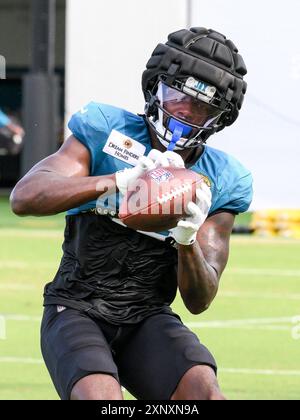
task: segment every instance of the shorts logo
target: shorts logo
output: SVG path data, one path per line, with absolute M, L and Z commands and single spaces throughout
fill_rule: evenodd
M 174 178 L 173 174 L 167 170 L 163 168 L 158 168 L 154 170 L 148 175 L 158 184 L 165 182 L 173 178 Z
M 64 311 L 65 309 L 66 311 L 66 307 L 58 305 L 57 308 L 57 312 L 60 313 Z

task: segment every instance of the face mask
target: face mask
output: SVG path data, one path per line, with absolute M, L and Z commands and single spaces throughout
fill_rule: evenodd
M 169 150 L 181 150 L 185 148 L 199 146 L 202 142 L 197 139 L 201 132 L 215 122 L 220 116 L 222 112 L 215 108 L 176 89 L 171 88 L 160 81 L 158 87 L 156 96 L 158 97 L 160 104 L 158 108 L 158 119 L 152 123 L 158 135 L 157 136 L 160 142 Z

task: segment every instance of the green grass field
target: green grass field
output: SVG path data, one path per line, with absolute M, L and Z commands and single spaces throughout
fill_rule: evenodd
M 229 399 L 300 399 L 300 339 L 293 335 L 300 330 L 292 319 L 300 314 L 300 240 L 266 239 L 247 236 L 233 236 L 230 261 L 226 272 L 223 276 L 219 294 L 209 311 L 199 317 L 187 313 L 179 297 L 172 306 L 198 335 L 203 343 L 211 349 L 219 364 L 219 380 L 223 391 Z M 18 218 L 10 213 L 7 199 L 0 199 L 0 313 L 6 320 L 6 339 L 0 339 L 0 399 L 58 399 L 42 360 L 39 347 L 39 331 L 42 308 L 42 293 L 44 284 L 52 280 L 60 260 L 64 221 L 64 215 L 48 218 Z M 248 222 L 246 216 L 241 222 Z

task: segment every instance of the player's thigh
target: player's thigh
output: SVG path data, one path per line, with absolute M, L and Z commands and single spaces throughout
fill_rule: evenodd
M 67 309 L 59 313 L 57 311 L 57 307 L 53 305 L 45 308 L 41 329 L 41 347 L 43 356 L 47 367 L 53 382 L 59 395 L 63 399 L 70 399 L 72 389 L 77 382 L 83 378 L 98 373 L 110 375 L 118 382 L 118 373 L 108 344 L 99 326 L 90 318 L 86 315 L 74 309 Z
M 159 314 L 146 319 L 137 329 L 121 350 L 117 352 L 116 359 L 118 366 L 121 383 L 138 399 L 159 400 L 170 400 L 185 373 L 189 371 L 193 366 L 202 365 L 210 366 L 216 372 L 216 363 L 210 352 L 199 341 L 198 337 L 185 326 L 182 323 L 179 319 L 174 316 L 163 314 Z

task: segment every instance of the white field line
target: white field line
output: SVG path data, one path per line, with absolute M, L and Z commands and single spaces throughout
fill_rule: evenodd
M 225 292 L 220 292 L 218 293 L 218 297 L 227 298 L 235 298 L 256 299 L 279 300 L 283 301 L 288 300 L 300 300 L 300 294 L 296 294 L 272 293 L 255 293 L 241 292 L 227 291 L 223 291 Z
M 268 329 L 271 327 L 275 328 L 279 326 L 276 324 L 286 324 L 279 327 L 283 327 L 287 328 L 287 324 L 292 325 L 296 317 L 283 317 L 281 318 L 265 318 L 251 319 L 229 320 L 212 321 L 194 322 L 187 322 L 185 325 L 190 328 L 233 328 L 244 327 L 242 328 L 251 327 L 260 327 L 264 328 L 268 327 Z
M 218 293 L 218 297 L 223 298 L 236 298 L 262 300 L 262 299 L 269 300 L 279 300 L 283 301 L 288 300 L 296 301 L 300 300 L 300 294 L 293 294 L 271 293 L 253 293 L 243 292 L 225 291 Z M 38 291 L 43 289 L 44 285 L 43 284 L 39 285 L 27 284 L 21 284 L 10 282 L 12 283 L 0 283 L 0 290 L 19 290 L 26 291 L 26 290 L 30 291 L 34 290 Z
M 225 272 L 225 274 L 244 275 L 248 275 L 267 276 L 271 276 L 290 277 L 299 277 L 300 279 L 300 270 L 291 270 L 273 269 L 269 269 L 249 268 L 228 268 Z
M 222 323 L 207 324 L 204 322 L 200 323 L 184 323 L 188 328 L 195 329 L 199 328 L 200 329 L 235 329 L 248 330 L 252 330 L 259 331 L 257 330 L 274 331 L 291 331 L 293 326 L 292 324 L 284 326 L 284 325 L 278 326 L 280 325 L 253 325 Z M 32 322 L 41 323 L 42 317 L 35 317 L 16 315 L 3 316 L 5 321 L 26 322 Z
M 2 228 L 0 232 L 0 238 L 9 236 L 25 238 L 40 238 L 59 239 L 63 239 L 64 227 L 60 229 L 33 229 L 31 230 L 29 226 L 28 228 L 21 228 L 17 229 L 9 228 Z M 262 238 L 250 236 L 232 236 L 231 241 L 233 244 L 240 245 L 273 245 L 277 246 L 282 245 L 300 245 L 300 239 L 280 238 Z
M 39 238 L 41 237 L 54 238 L 63 238 L 64 228 L 63 224 L 61 228 L 37 228 L 29 226 L 22 228 L 23 227 L 15 228 L 1 228 L 0 235 L 1 236 L 35 237 Z M 277 245 L 300 245 L 300 239 L 273 237 L 269 238 L 251 236 L 237 235 L 232 235 L 231 240 L 232 244 L 237 244 L 246 245 L 250 244 L 254 245 L 258 244 Z
M 186 322 L 185 324 L 188 328 L 215 329 L 232 329 L 255 330 L 283 331 L 291 331 L 296 321 L 296 316 L 292 317 L 272 318 L 247 319 L 231 320 L 217 320 L 213 321 L 193 322 Z M 31 316 L 19 314 L 0 314 L 5 321 L 32 322 L 41 322 L 41 316 Z
M 1 228 L 0 237 L 5 235 L 10 236 L 35 237 L 61 237 L 64 232 L 64 225 L 60 228 L 55 228 L 50 226 L 49 228 L 43 227 L 39 228 L 37 227 L 33 227 L 29 226 L 24 227 L 8 228 Z M 231 243 L 236 244 L 246 245 L 250 244 L 257 245 L 255 244 L 280 245 L 300 245 L 300 239 L 288 238 L 272 237 L 270 238 L 266 237 L 266 238 L 257 236 L 243 235 L 231 235 Z
M 275 326 L 270 325 L 260 326 L 256 326 L 252 325 L 254 326 L 246 326 L 228 327 L 229 328 L 239 329 L 246 330 L 252 330 L 259 331 L 257 330 L 264 331 L 284 331 L 291 332 L 291 326 Z
M 261 326 L 255 325 L 246 325 L 224 324 L 219 324 L 209 325 L 201 324 L 195 325 L 195 323 L 189 324 L 191 323 L 187 323 L 185 324 L 188 328 L 193 329 L 202 329 L 200 330 L 207 329 L 211 330 L 216 329 L 224 330 L 226 329 L 230 330 L 255 331 L 279 331 L 292 332 L 292 325 L 290 326 L 264 325 L 259 325 Z
M 24 284 L 19 284 L 7 283 L 1 284 L 0 282 L 0 290 L 4 290 L 7 291 L 11 290 L 16 291 L 26 291 L 26 290 L 30 291 L 34 290 L 38 290 L 39 288 L 34 285 Z M 42 284 L 41 287 L 42 289 Z
M 235 374 L 256 375 L 277 376 L 300 376 L 300 371 L 294 370 L 270 370 L 250 369 L 245 369 L 225 368 L 220 368 L 219 371 L 221 373 Z
M 5 320 L 6 321 L 12 321 L 29 322 L 41 322 L 41 316 L 31 316 L 15 314 L 0 314 Z
M 224 274 L 231 275 L 244 275 L 263 276 L 286 277 L 300 277 L 300 270 L 290 270 L 274 269 L 246 268 L 232 268 L 228 267 Z M 33 267 L 37 268 L 53 268 L 58 267 L 58 261 L 48 262 L 29 262 L 14 260 L 7 260 L 3 261 L 0 261 L 0 268 L 25 269 L 29 268 L 32 269 Z
M 48 262 L 29 262 L 13 260 L 7 260 L 3 261 L 0 261 L 0 269 L 29 269 L 44 268 L 42 269 L 58 267 L 58 262 L 52 262 L 54 263 Z
M 63 238 L 64 226 L 60 229 L 39 229 L 33 228 L 32 230 L 29 226 L 25 228 L 2 228 L 0 232 L 0 236 L 6 236 L 40 238 L 46 237 L 55 239 L 58 238 L 60 239 Z M 231 236 L 231 241 L 233 244 L 244 245 L 257 245 L 255 244 L 264 245 L 274 245 L 276 246 L 284 244 L 285 245 L 300 245 L 300 239 L 282 238 L 268 238 L 248 236 L 236 235 Z
M 58 230 L 36 229 L 32 230 L 28 229 L 7 229 L 3 228 L 0 232 L 0 237 L 9 237 L 30 238 L 39 238 L 58 239 L 62 239 L 64 234 L 64 229 Z
M 231 238 L 231 243 L 237 245 L 235 244 L 242 245 L 276 245 L 274 246 L 283 245 L 300 245 L 300 241 L 299 239 L 287 238 L 273 237 L 269 238 L 257 237 L 250 236 L 232 235 Z
M 300 376 L 300 371 L 294 370 L 269 370 L 263 369 L 265 370 L 255 369 L 247 369 L 225 368 L 220 368 L 218 372 L 225 374 L 236 374 L 253 375 L 278 376 Z M 16 364 L 28 364 L 43 365 L 44 361 L 41 359 L 28 358 L 12 357 L 0 357 L 0 363 L 4 363 L 9 364 L 9 363 Z
M 0 340 L 5 340 L 6 338 L 6 322 L 4 317 L 0 316 Z
M 44 363 L 42 359 L 25 358 L 13 357 L 0 357 L 0 363 L 6 363 L 25 364 L 42 364 Z

